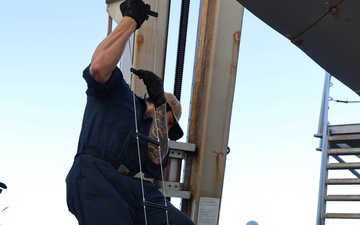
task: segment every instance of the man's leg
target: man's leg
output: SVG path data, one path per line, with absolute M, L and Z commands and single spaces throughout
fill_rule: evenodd
M 189 217 L 179 210 L 168 201 L 167 202 L 167 209 L 169 225 L 194 225 L 194 224 Z M 148 205 L 146 207 L 146 217 L 148 224 L 155 225 L 167 225 L 166 211 L 167 210 Z M 164 206 L 164 198 L 162 194 L 153 184 L 148 182 L 144 182 L 145 197 L 146 201 L 160 205 Z M 139 207 L 137 211 L 135 225 L 143 225 L 145 220 L 144 211 L 143 207 Z
M 135 213 L 134 206 L 139 203 L 135 201 L 132 184 L 128 182 L 130 179 L 121 175 L 111 167 L 108 163 L 90 155 L 82 155 L 77 158 L 71 173 L 67 178 L 69 198 L 68 200 L 69 208 L 76 217 L 78 219 L 79 225 L 97 225 L 101 224 L 112 225 L 132 225 L 135 217 Z

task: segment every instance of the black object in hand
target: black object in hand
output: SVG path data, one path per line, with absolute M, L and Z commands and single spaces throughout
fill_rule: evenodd
M 123 16 L 128 16 L 132 18 L 136 21 L 137 25 L 137 29 L 139 29 L 143 22 L 148 19 L 149 15 L 152 16 L 157 17 L 158 15 L 157 13 L 150 10 L 150 6 L 149 4 L 145 4 L 142 0 L 127 0 L 120 4 L 120 10 Z
M 149 95 L 149 97 L 154 103 L 155 108 L 165 103 L 166 101 L 165 95 L 164 92 L 163 83 L 162 81 L 157 75 L 150 71 L 144 70 L 136 70 L 133 68 L 131 68 L 131 72 L 132 72 L 137 75 L 140 79 L 142 79 L 147 89 L 147 91 Z

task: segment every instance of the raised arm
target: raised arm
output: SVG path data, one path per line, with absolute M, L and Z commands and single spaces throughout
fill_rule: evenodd
M 138 75 L 141 80 L 142 78 L 150 98 L 154 104 L 154 121 L 150 130 L 149 137 L 156 140 L 160 141 L 160 152 L 158 146 L 157 146 L 149 142 L 148 149 L 148 156 L 155 164 L 159 164 L 165 158 L 168 148 L 168 133 L 166 117 L 166 100 L 162 81 L 157 75 L 150 71 L 144 70 L 136 70 L 132 69 L 133 72 Z M 161 155 L 161 161 L 160 159 Z
M 125 48 L 127 42 L 133 32 L 141 26 L 143 22 L 147 19 L 150 11 L 150 6 L 146 4 L 141 0 L 127 0 L 120 4 L 120 9 L 123 17 L 113 32 L 108 35 L 97 47 L 92 57 L 90 69 L 90 74 L 97 82 L 101 83 L 105 83 L 110 77 L 111 73 L 114 69 L 119 61 L 122 55 Z
M 90 73 L 98 83 L 105 83 L 109 78 L 114 68 L 115 68 L 121 57 L 125 48 L 127 42 L 131 35 L 135 30 L 137 26 L 136 21 L 130 17 L 124 16 L 112 33 L 109 34 L 97 47 L 92 57 L 90 69 Z

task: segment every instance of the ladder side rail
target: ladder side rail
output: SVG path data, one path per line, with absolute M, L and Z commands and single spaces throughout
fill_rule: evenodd
M 318 203 L 317 214 L 317 220 L 316 225 L 325 225 L 325 219 L 324 215 L 326 211 L 326 203 L 324 197 L 327 191 L 326 181 L 328 176 L 328 172 L 326 166 L 328 162 L 329 158 L 327 153 L 328 147 L 328 118 L 329 96 L 329 91 L 331 83 L 330 84 L 331 79 L 331 75 L 326 72 L 325 76 L 324 87 L 322 102 L 321 114 L 319 120 L 323 120 L 319 122 L 319 130 L 322 134 L 321 145 L 322 152 L 321 159 L 320 178 L 319 187 Z

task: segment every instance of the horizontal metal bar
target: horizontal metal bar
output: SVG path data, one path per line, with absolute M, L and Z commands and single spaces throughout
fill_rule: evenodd
M 157 146 L 160 146 L 160 143 L 158 141 L 148 137 L 148 136 L 145 135 L 140 133 L 137 133 L 137 137 L 144 140 L 149 142 Z
M 330 141 L 340 141 L 340 140 L 342 141 L 345 140 L 343 141 L 348 140 L 358 140 L 360 139 L 360 135 L 358 134 L 351 134 L 353 135 L 349 134 L 351 135 L 339 135 L 329 136 L 328 139 Z
M 324 216 L 325 218 L 332 219 L 360 219 L 360 213 L 326 213 Z
M 105 3 L 108 4 L 119 1 L 121 0 L 106 0 Z
M 329 163 L 327 167 L 329 169 L 360 169 L 360 163 Z
M 360 154 L 360 148 L 339 148 L 335 149 L 332 149 L 328 150 L 328 154 L 331 155 L 355 155 Z
M 328 126 L 328 129 L 332 135 L 336 135 L 353 134 L 360 133 L 360 124 L 358 123 L 356 124 L 348 124 L 336 125 L 332 125 Z
M 146 201 L 142 203 L 144 204 L 144 205 L 149 207 L 165 210 L 167 210 L 167 206 L 158 204 L 156 203 Z
M 356 184 L 360 184 L 360 179 L 358 178 L 350 178 L 346 179 L 328 179 L 326 182 L 327 184 L 332 185 L 341 185 Z
M 325 200 L 328 201 L 360 201 L 360 195 L 327 195 L 329 196 L 325 196 Z
M 339 163 L 346 163 L 340 156 L 336 155 L 332 155 L 332 157 L 336 159 Z M 348 170 L 358 178 L 360 178 L 360 174 L 354 169 L 350 169 Z
M 156 187 L 160 189 L 165 188 L 166 191 L 172 189 L 170 190 L 175 190 L 180 191 L 184 189 L 184 184 L 179 182 L 163 181 L 165 182 L 160 181 L 156 181 Z M 164 184 L 165 187 L 163 187 L 163 182 Z
M 184 199 L 190 199 L 191 195 L 191 192 L 189 191 L 183 191 L 169 190 L 165 190 L 165 192 L 164 194 L 162 189 L 159 189 L 159 191 L 163 193 L 166 197 L 172 197 Z
M 182 151 L 191 152 L 195 152 L 195 144 L 190 143 L 178 142 L 173 141 L 169 141 L 169 145 L 170 149 L 178 150 Z

